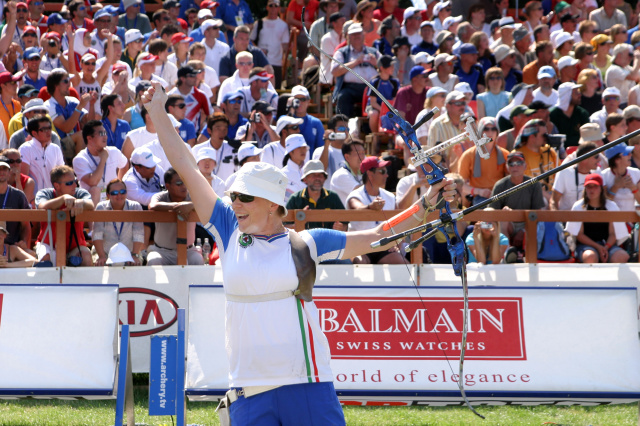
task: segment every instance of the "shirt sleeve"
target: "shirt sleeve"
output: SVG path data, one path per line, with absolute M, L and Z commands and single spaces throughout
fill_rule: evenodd
M 92 173 L 94 169 L 92 169 L 87 159 L 82 156 L 82 152 L 72 160 L 72 165 L 78 179 L 82 180 L 85 175 Z
M 120 169 L 124 168 L 127 164 L 128 161 L 126 157 L 120 150 L 116 149 L 112 150 L 110 150 L 110 155 L 112 154 L 116 156 L 117 158 L 117 167 Z
M 136 242 L 144 243 L 144 222 L 133 222 L 132 228 L 133 240 L 134 244 Z M 142 206 L 137 202 L 131 200 L 127 200 L 127 204 L 129 205 L 129 210 L 142 211 Z
M 97 241 L 104 240 L 104 227 L 105 223 L 103 222 L 94 222 L 94 226 L 92 236 L 92 240 Z M 97 211 L 102 211 L 106 210 L 106 203 L 104 202 L 99 202 L 95 209 Z
M 300 235 L 309 247 L 311 256 L 316 263 L 328 260 L 336 260 L 342 258 L 346 244 L 346 233 L 329 229 L 317 228 L 301 232 Z
M 229 246 L 231 236 L 238 226 L 237 220 L 231 206 L 223 202 L 221 198 L 218 198 L 215 203 L 212 215 L 208 223 L 204 225 L 205 229 L 210 233 L 217 243 L 221 255 L 223 255 Z

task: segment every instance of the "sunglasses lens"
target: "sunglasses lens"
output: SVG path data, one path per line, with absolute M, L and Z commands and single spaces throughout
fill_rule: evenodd
M 243 203 L 247 203 L 251 202 L 255 200 L 255 197 L 250 195 L 237 193 L 231 193 L 230 197 L 233 203 L 236 199 Z

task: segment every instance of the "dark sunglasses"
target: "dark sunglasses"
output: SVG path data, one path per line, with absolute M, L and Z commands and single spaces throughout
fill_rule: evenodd
M 28 13 L 28 9 L 27 9 L 20 8 L 15 11 L 18 13 Z
M 74 180 L 62 183 L 66 186 L 71 186 L 75 184 L 77 186 L 79 186 L 78 181 L 79 180 L 75 179 Z
M 178 181 L 170 183 L 171 185 L 182 186 L 184 185 L 184 182 L 180 180 L 178 180 Z
M 236 104 L 236 103 L 238 104 L 242 101 L 239 99 L 230 99 L 226 101 L 228 102 L 226 103 L 231 104 Z
M 111 191 L 108 193 L 112 196 L 115 196 L 120 195 L 127 194 L 127 189 L 120 189 L 122 190 L 117 190 Z
M 292 125 L 290 126 L 286 126 L 285 128 L 289 130 L 297 130 L 299 129 L 299 125 Z
M 378 173 L 382 175 L 386 175 L 388 173 L 386 168 L 378 168 L 380 169 L 372 170 L 374 173 Z
M 523 166 L 526 164 L 524 161 L 514 161 L 512 162 L 508 162 L 508 166 L 510 167 Z
M 111 23 L 111 19 L 101 19 L 94 21 L 94 23 L 109 24 Z
M 486 127 L 485 126 L 484 131 L 497 131 L 499 130 L 495 127 Z
M 96 62 L 85 62 L 85 65 L 90 66 L 96 66 Z
M 184 103 L 179 104 L 173 105 L 176 107 L 180 109 L 182 109 L 186 107 L 186 104 Z
M 240 202 L 245 203 L 249 203 L 254 201 L 255 197 L 250 195 L 234 192 L 230 194 L 230 198 L 233 203 L 237 198 Z
M 46 127 L 43 127 L 38 129 L 39 132 L 50 132 L 52 131 L 52 127 L 50 126 Z
M 462 106 L 466 106 L 466 102 L 464 101 L 454 101 L 450 102 L 451 105 L 459 107 Z
M 605 103 L 606 102 L 614 100 L 620 100 L 620 97 L 616 96 L 606 96 L 604 99 Z
M 23 161 L 19 158 L 20 159 L 8 159 L 7 162 L 9 164 L 21 164 L 22 162 Z

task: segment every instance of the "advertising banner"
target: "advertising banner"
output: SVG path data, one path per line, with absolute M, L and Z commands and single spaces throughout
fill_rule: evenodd
M 16 285 L 2 284 L 0 288 L 0 395 L 36 395 L 40 394 L 81 395 L 104 395 L 113 393 L 116 368 L 118 327 L 117 317 L 118 301 L 118 287 L 114 285 Z
M 176 371 L 177 337 L 164 335 L 152 335 L 150 339 L 151 345 L 151 351 L 149 381 L 149 415 L 157 416 L 164 415 L 176 415 L 176 402 L 177 392 Z
M 593 400 L 623 402 L 640 398 L 640 342 L 638 338 L 636 288 L 578 288 L 482 287 L 470 289 L 469 319 L 464 372 L 464 386 L 471 400 L 493 403 L 519 402 L 525 399 L 539 403 Z M 319 287 L 314 290 L 314 300 L 318 308 L 320 324 L 330 344 L 335 387 L 345 403 L 398 404 L 419 403 L 424 400 L 452 403 L 462 401 L 457 384 L 463 323 L 463 301 L 460 288 L 442 287 L 407 288 L 403 287 Z M 221 287 L 191 287 L 190 301 L 187 388 L 193 393 L 217 394 L 227 388 L 227 376 L 223 326 L 213 328 L 210 324 L 223 324 L 224 298 Z

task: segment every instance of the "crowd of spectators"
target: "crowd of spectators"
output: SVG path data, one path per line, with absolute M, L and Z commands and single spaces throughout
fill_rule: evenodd
M 416 123 L 434 106 L 441 110 L 417 130 L 418 141 L 428 149 L 461 134 L 472 117 L 480 132 L 491 139 L 484 160 L 470 139 L 453 146 L 434 159 L 458 182 L 457 208 L 473 205 L 640 128 L 640 8 L 621 0 L 527 1 L 517 10 L 505 0 L 414 1 L 400 7 L 398 0 L 269 0 L 253 8 L 244 0 L 105 0 L 63 0 L 61 9 L 46 14 L 44 0 L 0 1 L 2 12 L 0 43 L 0 202 L 3 208 L 68 209 L 73 217 L 85 210 L 170 210 L 186 217 L 194 209 L 186 189 L 158 141 L 155 128 L 140 100 L 151 81 L 160 82 L 169 95 L 166 108 L 178 133 L 191 148 L 195 164 L 220 195 L 231 185 L 239 168 L 248 161 L 264 161 L 281 168 L 289 180 L 286 196 L 289 209 L 352 209 L 391 210 L 408 208 L 429 186 L 425 175 L 410 164 L 410 153 L 387 116 L 385 101 L 337 62 L 344 63 L 377 88 L 407 122 Z M 491 205 L 492 209 L 635 210 L 640 198 L 640 137 L 636 137 Z M 169 265 L 177 262 L 175 223 L 74 223 L 67 226 L 67 253 L 80 265 L 131 264 Z M 0 267 L 55 264 L 55 232 L 50 223 L 0 222 Z M 524 223 L 462 222 L 457 225 L 469 248 L 469 260 L 481 263 L 518 262 L 524 257 Z M 632 224 L 568 223 L 565 232 L 577 241 L 576 260 L 584 262 L 625 262 L 633 256 Z M 209 262 L 201 247 L 213 240 L 200 223 L 188 223 L 186 244 L 189 265 Z M 365 134 L 384 134 L 390 138 L 390 157 L 366 156 Z M 354 263 L 404 263 L 402 251 L 396 248 L 355 258 Z M 439 234 L 423 246 L 429 262 L 448 262 L 442 254 L 446 236 Z M 310 222 L 307 226 L 357 230 L 377 225 L 373 222 Z M 315 104 L 322 92 L 330 93 L 332 102 Z M 300 32 L 305 24 L 314 45 Z M 318 45 L 338 62 L 319 54 Z M 295 38 L 297 59 L 289 54 Z

